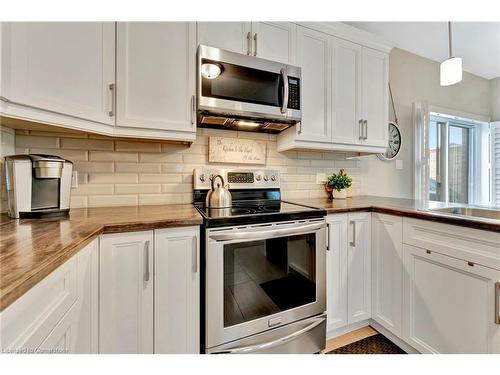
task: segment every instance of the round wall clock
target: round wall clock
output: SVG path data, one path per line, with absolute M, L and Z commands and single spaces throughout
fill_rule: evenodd
M 388 122 L 388 134 L 389 132 L 388 141 L 388 147 L 385 153 L 381 153 L 376 155 L 382 160 L 391 160 L 395 159 L 399 152 L 401 148 L 401 132 L 396 122 Z

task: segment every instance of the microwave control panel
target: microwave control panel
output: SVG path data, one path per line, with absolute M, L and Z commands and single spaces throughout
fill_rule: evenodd
M 290 109 L 300 110 L 300 82 L 298 78 L 290 77 L 288 77 L 289 90 L 288 107 Z

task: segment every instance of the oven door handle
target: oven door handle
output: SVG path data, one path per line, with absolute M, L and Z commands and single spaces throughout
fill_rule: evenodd
M 287 113 L 289 97 L 289 85 L 288 80 L 287 69 L 283 67 L 280 71 L 280 74 L 282 78 L 283 82 L 283 102 L 281 107 L 280 110 L 282 114 L 286 114 Z
M 319 325 L 323 323 L 326 319 L 326 314 L 322 314 L 315 319 L 311 324 L 303 328 L 288 335 L 284 336 L 272 341 L 260 344 L 242 347 L 224 350 L 211 353 L 213 354 L 247 354 L 256 352 L 264 349 L 268 349 L 285 344 L 312 330 Z
M 261 231 L 239 231 L 235 232 L 231 231 L 228 233 L 210 233 L 209 238 L 213 240 L 219 241 L 236 240 L 256 240 L 279 237 L 289 235 L 298 235 L 307 233 L 319 230 L 326 227 L 326 225 L 323 221 L 322 223 L 318 223 L 302 225 L 284 229 L 274 228 L 269 230 Z

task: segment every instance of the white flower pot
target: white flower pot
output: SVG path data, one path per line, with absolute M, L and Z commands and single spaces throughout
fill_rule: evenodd
M 334 189 L 332 193 L 332 195 L 334 199 L 346 199 L 347 197 L 347 189 L 343 189 L 340 191 L 338 191 Z

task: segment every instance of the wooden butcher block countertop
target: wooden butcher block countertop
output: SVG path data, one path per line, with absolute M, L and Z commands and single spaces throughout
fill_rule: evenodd
M 100 234 L 147 230 L 159 228 L 187 226 L 202 224 L 202 219 L 193 204 L 181 204 L 179 205 L 140 206 L 77 209 L 72 209 L 69 217 L 38 219 L 11 219 L 4 215 L 0 215 L 0 312 L 4 309 L 71 257 Z

